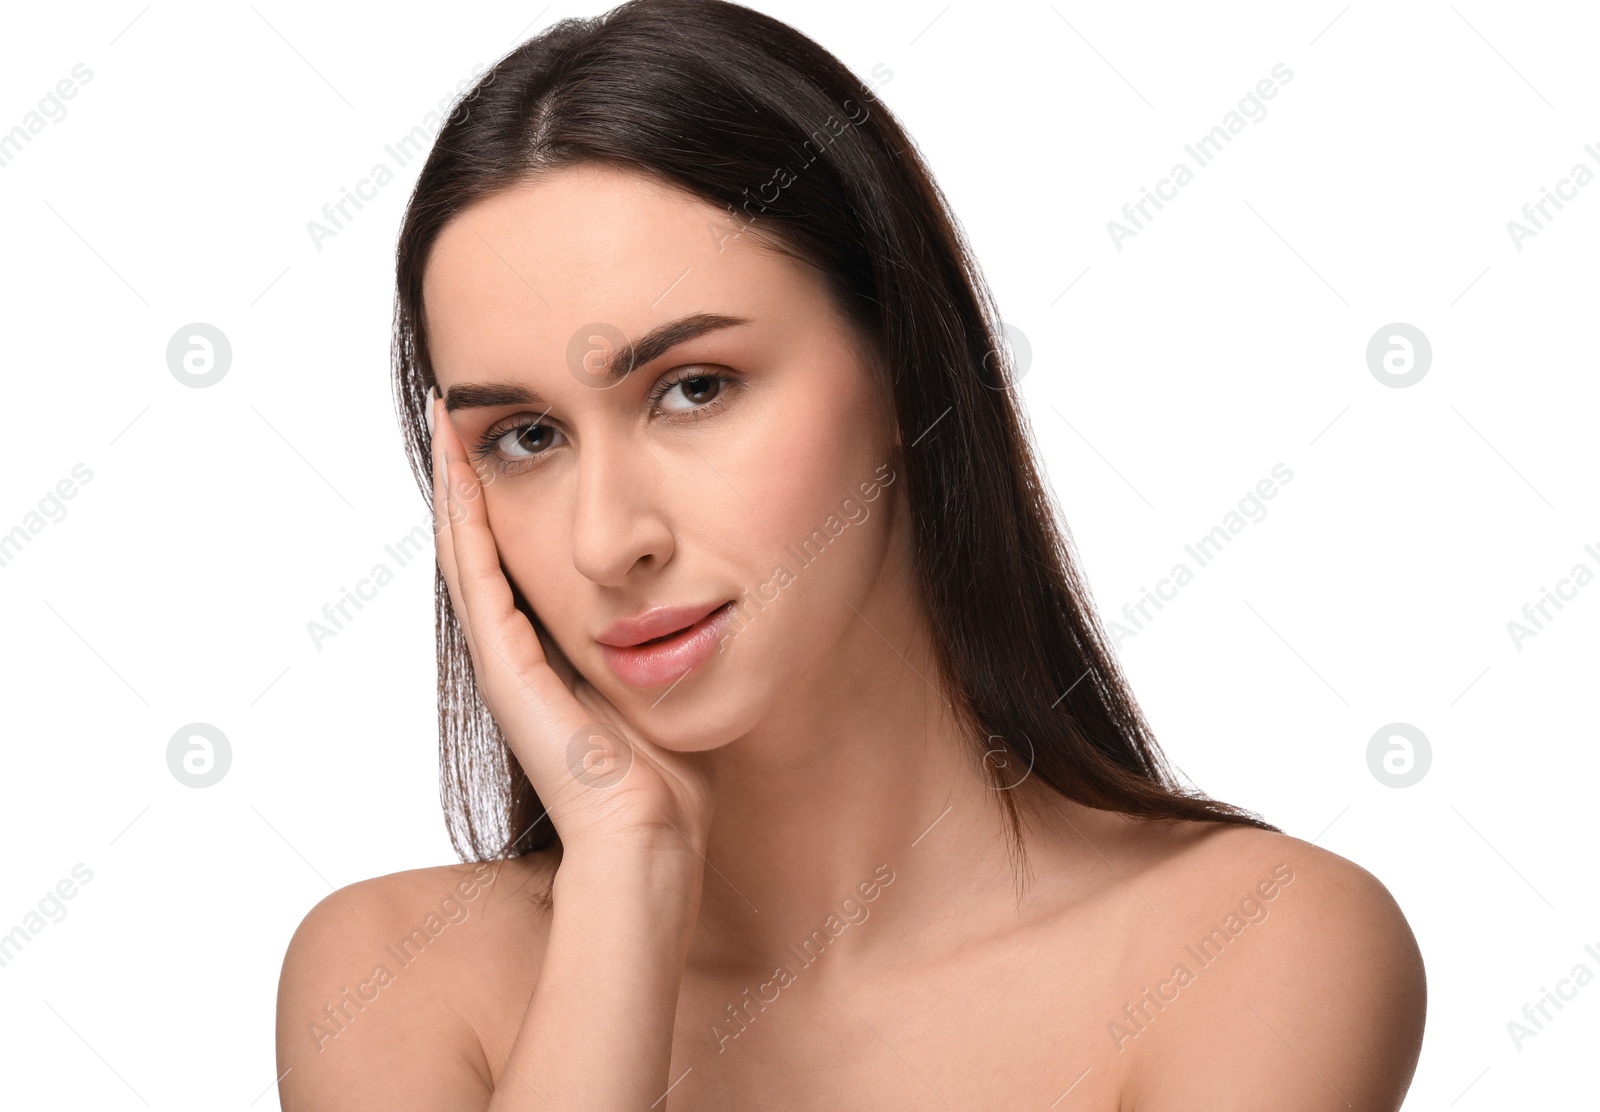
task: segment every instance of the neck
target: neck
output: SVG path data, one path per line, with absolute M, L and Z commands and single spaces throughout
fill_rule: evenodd
M 903 948 L 916 940 L 920 928 L 963 907 L 993 907 L 1014 916 L 1017 897 L 1002 796 L 984 776 L 980 746 L 961 729 L 939 684 L 928 628 L 908 584 L 879 584 L 857 605 L 860 617 L 824 663 L 788 690 L 761 725 L 713 754 L 717 801 L 706 849 L 707 867 L 691 962 L 770 975 L 777 964 L 794 970 L 832 937 L 847 945 L 830 946 L 829 975 L 838 975 L 885 947 Z

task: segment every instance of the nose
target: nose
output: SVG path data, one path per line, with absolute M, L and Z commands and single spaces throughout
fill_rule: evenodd
M 672 557 L 673 543 L 671 530 L 659 507 L 660 477 L 652 466 L 649 453 L 623 436 L 603 434 L 593 437 L 579 451 L 572 537 L 574 568 L 600 586 L 626 587 L 637 568 L 662 566 Z

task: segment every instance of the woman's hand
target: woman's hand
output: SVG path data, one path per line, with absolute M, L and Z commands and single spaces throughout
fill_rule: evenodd
M 478 689 L 560 835 L 565 855 L 601 856 L 635 851 L 703 854 L 713 801 L 709 772 L 703 756 L 667 751 L 641 738 L 604 695 L 575 670 L 556 644 L 544 645 L 540 631 L 516 608 L 512 588 L 501 566 L 480 481 L 439 397 L 431 396 L 436 556 L 470 649 Z

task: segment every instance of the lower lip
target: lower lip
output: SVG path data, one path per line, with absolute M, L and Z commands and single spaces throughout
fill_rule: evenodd
M 601 644 L 600 648 L 606 663 L 620 680 L 635 688 L 648 688 L 676 681 L 709 658 L 718 648 L 722 630 L 733 614 L 733 602 L 728 602 L 699 621 L 670 637 L 641 646 L 619 647 Z

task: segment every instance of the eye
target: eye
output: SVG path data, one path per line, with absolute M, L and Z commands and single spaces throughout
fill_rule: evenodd
M 659 404 L 676 395 L 681 404 L 662 405 L 664 412 L 675 414 L 693 413 L 698 416 L 719 406 L 729 387 L 734 385 L 734 379 L 729 375 L 695 370 L 686 370 L 662 382 L 650 394 L 651 400 Z
M 527 465 L 550 450 L 555 438 L 563 435 L 554 426 L 524 419 L 521 423 L 495 425 L 480 438 L 474 454 L 481 459 L 491 457 L 513 468 Z
M 524 414 L 512 417 L 491 427 L 479 439 L 472 453 L 477 459 L 489 461 L 501 470 L 516 471 L 535 465 L 566 437 L 560 430 L 542 422 L 544 415 L 532 418 Z M 743 384 L 734 374 L 710 371 L 696 365 L 675 373 L 652 389 L 648 399 L 669 418 L 694 420 L 712 415 L 726 404 L 730 390 Z

